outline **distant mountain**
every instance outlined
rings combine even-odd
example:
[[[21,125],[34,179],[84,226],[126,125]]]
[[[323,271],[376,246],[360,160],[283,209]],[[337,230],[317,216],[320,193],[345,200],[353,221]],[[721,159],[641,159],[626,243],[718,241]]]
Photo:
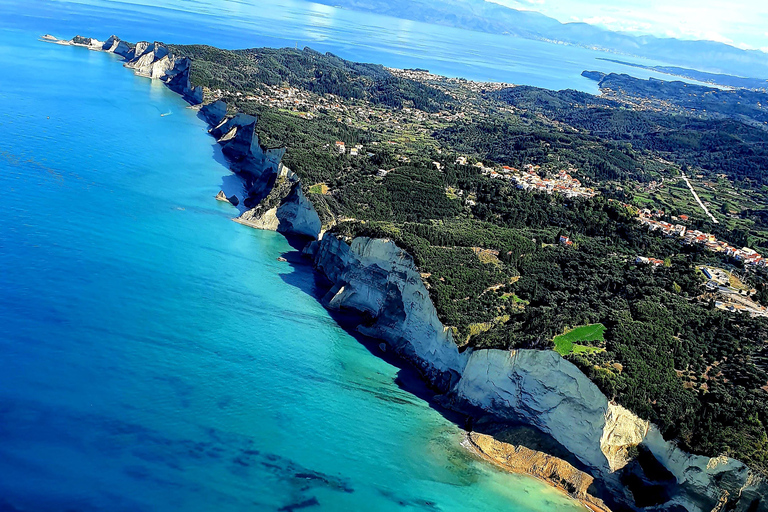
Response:
[[[563,23],[537,12],[517,10],[482,0],[444,0],[437,2],[430,0],[312,0],[319,3],[361,11],[387,15],[399,18],[484,32],[510,35],[529,39],[561,42],[623,54],[656,59],[671,64],[713,72],[756,78],[768,78],[768,55],[758,50],[744,50],[722,43],[711,41],[695,41],[649,36],[638,36],[605,30],[585,23]]]

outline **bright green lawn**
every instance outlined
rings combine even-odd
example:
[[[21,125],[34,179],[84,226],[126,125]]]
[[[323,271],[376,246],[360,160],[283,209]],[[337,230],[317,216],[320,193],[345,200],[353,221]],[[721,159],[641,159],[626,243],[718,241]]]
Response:
[[[584,353],[597,352],[603,350],[601,348],[577,344],[580,342],[584,342],[603,341],[606,328],[602,323],[579,326],[554,338],[555,350],[563,356],[572,353]]]

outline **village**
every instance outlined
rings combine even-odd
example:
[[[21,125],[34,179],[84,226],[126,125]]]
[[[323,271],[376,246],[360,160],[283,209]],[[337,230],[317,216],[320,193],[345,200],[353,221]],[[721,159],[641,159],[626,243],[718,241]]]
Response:
[[[652,212],[646,209],[639,212],[639,221],[651,231],[659,231],[668,236],[679,237],[684,245],[701,245],[707,250],[724,254],[742,262],[746,265],[759,266],[763,267],[768,265],[768,258],[764,258],[754,250],[747,247],[736,248],[723,241],[717,239],[715,235],[697,230],[688,230],[683,224],[675,224],[653,218],[664,212]],[[677,220],[687,220],[687,216],[679,216]]]
[[[598,194],[594,189],[582,186],[581,181],[571,175],[576,169],[561,170],[551,178],[542,178],[537,172],[541,168],[527,163],[522,170],[507,166],[503,166],[499,169],[489,168],[479,162],[474,165],[480,169],[482,173],[494,178],[509,180],[516,185],[518,189],[534,192],[557,193],[568,198],[580,197],[591,198]],[[459,157],[457,163],[466,163],[466,157]]]

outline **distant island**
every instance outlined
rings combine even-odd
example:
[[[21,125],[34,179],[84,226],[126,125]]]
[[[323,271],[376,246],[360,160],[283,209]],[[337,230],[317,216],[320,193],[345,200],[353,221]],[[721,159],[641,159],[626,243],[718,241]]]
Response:
[[[713,84],[730,87],[757,90],[764,92],[768,89],[768,80],[762,79],[743,77],[714,73],[709,73],[687,68],[668,66],[648,66],[614,59],[600,58],[599,60],[616,63],[628,66],[651,70],[666,74]]]
[[[136,74],[163,81],[198,109],[247,192],[240,197],[216,196],[242,208],[236,220],[244,225],[275,230],[305,240],[302,252],[325,283],[325,307],[360,313],[358,329],[413,365],[440,395],[440,402],[476,420],[467,441],[494,464],[549,480],[594,510],[634,510],[654,506],[693,511],[766,509],[768,461],[768,249],[768,144],[763,91],[725,90],[587,71],[600,85],[602,95],[447,78],[419,70],[401,70],[356,62],[311,50],[260,48],[230,51],[207,46],[124,42],[114,36],[102,41],[80,36],[55,43],[117,53]],[[523,423],[552,438],[553,453],[522,446],[506,427]],[[522,463],[523,459],[548,465],[550,472]]]

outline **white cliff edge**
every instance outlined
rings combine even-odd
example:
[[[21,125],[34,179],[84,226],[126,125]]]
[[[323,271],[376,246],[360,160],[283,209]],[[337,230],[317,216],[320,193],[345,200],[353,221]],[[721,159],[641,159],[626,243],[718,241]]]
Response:
[[[326,235],[304,251],[314,257],[315,267],[331,281],[332,287],[324,299],[329,308],[343,308],[359,311],[371,319],[370,324],[357,329],[362,333],[385,341],[419,368],[426,377],[455,401],[479,408],[500,417],[529,424],[550,435],[581,461],[614,492],[625,493],[619,501],[632,499],[619,481],[618,472],[628,464],[630,448],[642,444],[674,477],[678,485],[664,507],[676,505],[692,512],[711,511],[727,492],[732,503],[738,499],[736,510],[766,510],[766,484],[742,463],[733,459],[705,457],[687,454],[662,438],[657,428],[619,405],[611,403],[584,373],[554,351],[526,350],[470,350],[460,353],[449,331],[441,323],[411,256],[390,241],[360,237],[348,243],[332,235]],[[760,501],[755,508],[749,508],[756,499]]]

